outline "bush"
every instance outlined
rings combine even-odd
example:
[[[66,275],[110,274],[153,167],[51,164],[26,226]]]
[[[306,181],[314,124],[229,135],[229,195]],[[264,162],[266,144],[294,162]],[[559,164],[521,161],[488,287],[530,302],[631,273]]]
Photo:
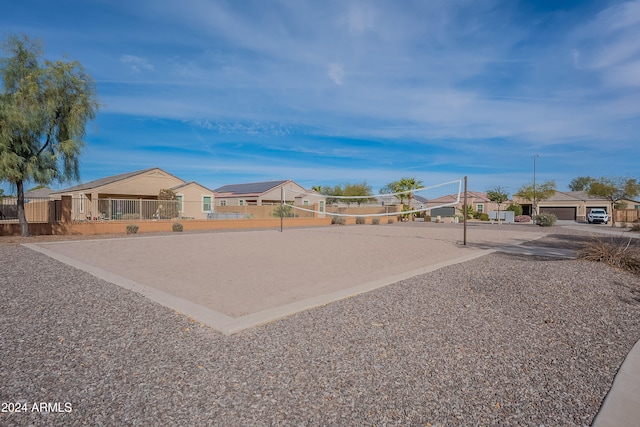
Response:
[[[539,214],[535,217],[535,221],[536,225],[538,225],[542,227],[548,227],[552,226],[556,223],[557,219],[557,215],[550,213],[546,212],[544,213]]]
[[[480,213],[478,219],[480,219],[482,221],[489,221],[489,217],[488,213]]]
[[[612,238],[608,240],[596,238],[584,246],[578,253],[580,257],[586,260],[598,262],[602,262],[608,265],[638,274],[640,273],[640,247],[631,245],[632,239],[625,241],[621,239],[616,240]]]
[[[139,228],[137,224],[128,224],[126,227],[126,234],[135,234],[138,232]]]
[[[635,232],[640,232],[640,223],[635,223],[631,226],[630,231]]]
[[[373,217],[372,220],[372,225],[379,225],[380,223],[380,218],[378,217]]]
[[[431,216],[429,215],[425,215],[424,217],[424,221],[427,222],[431,222]]]
[[[345,225],[346,223],[346,221],[345,217],[339,216],[332,216],[331,224],[338,225]]]
[[[389,217],[387,222],[389,223],[387,224],[393,224],[394,222],[394,218],[390,217]]]
[[[523,210],[522,206],[520,204],[516,203],[511,203],[506,209],[506,211],[513,211],[515,217],[522,216]],[[527,221],[522,221],[525,222],[529,222]]]
[[[172,231],[175,232],[182,232],[183,230],[183,226],[182,224],[178,222],[174,222],[172,225]]]
[[[514,218],[515,223],[516,222],[519,222],[526,223],[531,221],[531,217],[528,215],[519,215]]]
[[[361,224],[365,224],[365,218],[363,217],[356,217],[356,224],[363,225]]]

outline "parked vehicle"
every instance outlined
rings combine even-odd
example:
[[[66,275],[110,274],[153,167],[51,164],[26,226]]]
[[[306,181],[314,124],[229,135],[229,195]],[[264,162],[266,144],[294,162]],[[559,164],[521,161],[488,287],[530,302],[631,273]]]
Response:
[[[604,209],[592,209],[588,215],[587,220],[588,218],[588,223],[602,223],[606,224],[608,223],[609,217],[607,213]]]

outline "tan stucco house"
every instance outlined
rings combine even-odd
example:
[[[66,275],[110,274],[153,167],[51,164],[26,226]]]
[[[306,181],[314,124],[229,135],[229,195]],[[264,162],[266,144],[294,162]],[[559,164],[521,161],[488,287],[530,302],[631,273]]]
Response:
[[[588,214],[594,208],[604,209],[611,214],[612,208],[611,204],[607,199],[591,195],[587,192],[583,191],[556,191],[552,196],[544,200],[536,200],[537,213],[552,213],[556,215],[558,219],[563,220],[585,221]],[[521,204],[526,214],[532,213],[532,201],[524,198],[516,194],[513,200]]]
[[[259,206],[280,204],[283,194],[287,203],[293,203],[297,205],[312,205],[320,200],[324,201],[324,197],[316,192],[307,190],[303,187],[291,180],[282,180],[278,181],[271,181],[225,185],[214,190],[216,199],[216,206]]]
[[[503,211],[513,202],[509,200],[502,203],[499,207],[499,210],[497,204],[489,199],[486,193],[474,191],[467,191],[467,205],[472,207],[473,210],[480,213],[487,213],[497,211]],[[415,208],[426,209],[441,206],[445,204],[450,207],[454,207],[456,213],[462,213],[464,202],[464,193],[460,193],[460,199],[456,204],[457,198],[457,194],[443,196],[435,199],[426,199],[417,195],[412,203]]]
[[[52,199],[59,199],[63,196],[72,196],[72,216],[74,220],[86,220],[133,219],[138,217],[142,219],[162,218],[164,219],[184,216],[192,218],[205,218],[214,205],[214,192],[194,182],[189,183],[159,168],[152,168],[111,176],[81,184],[51,193]],[[173,189],[179,197],[178,204],[157,201],[161,189]]]

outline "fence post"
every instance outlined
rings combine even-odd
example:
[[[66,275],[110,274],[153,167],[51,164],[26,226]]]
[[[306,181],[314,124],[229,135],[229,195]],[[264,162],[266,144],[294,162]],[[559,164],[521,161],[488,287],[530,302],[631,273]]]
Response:
[[[61,221],[64,223],[69,223],[71,222],[72,214],[72,197],[67,195],[63,195],[61,199],[62,199],[61,208]]]

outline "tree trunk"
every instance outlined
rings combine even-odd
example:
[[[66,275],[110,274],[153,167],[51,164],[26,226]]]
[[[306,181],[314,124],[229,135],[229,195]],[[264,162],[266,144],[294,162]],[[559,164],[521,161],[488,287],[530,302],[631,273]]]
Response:
[[[17,212],[19,221],[21,228],[21,237],[30,237],[29,226],[26,218],[24,204],[25,204],[24,193],[24,184],[22,180],[16,182],[17,192]]]

